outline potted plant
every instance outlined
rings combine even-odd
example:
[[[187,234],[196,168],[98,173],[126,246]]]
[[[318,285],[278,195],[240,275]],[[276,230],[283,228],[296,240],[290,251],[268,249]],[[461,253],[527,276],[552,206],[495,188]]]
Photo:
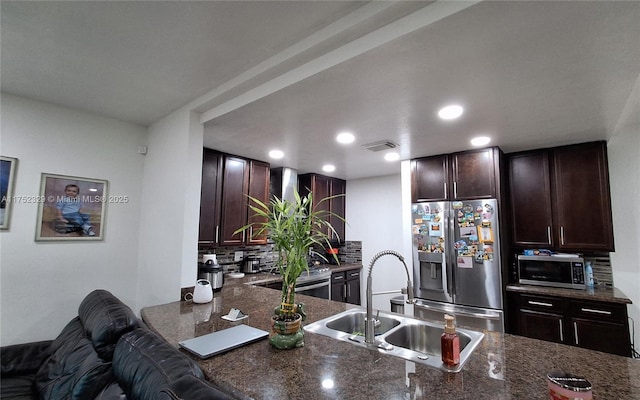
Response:
[[[272,319],[272,332],[270,336],[270,342],[274,347],[281,348],[300,347],[304,345],[301,322],[305,317],[304,311],[301,305],[295,303],[295,291],[296,281],[304,271],[308,270],[307,256],[311,253],[319,256],[324,259],[323,255],[314,251],[312,247],[331,248],[329,233],[336,231],[328,221],[330,215],[344,220],[343,218],[329,211],[320,209],[319,205],[337,196],[322,198],[313,208],[313,195],[311,191],[305,196],[301,196],[294,191],[294,201],[289,201],[273,196],[268,205],[251,196],[249,207],[257,218],[257,222],[253,222],[239,229],[235,233],[241,232],[252,227],[253,236],[258,236],[265,233],[273,244],[277,257],[275,263],[281,275],[283,284],[282,289],[281,303],[275,310]],[[333,257],[337,260],[335,253]]]

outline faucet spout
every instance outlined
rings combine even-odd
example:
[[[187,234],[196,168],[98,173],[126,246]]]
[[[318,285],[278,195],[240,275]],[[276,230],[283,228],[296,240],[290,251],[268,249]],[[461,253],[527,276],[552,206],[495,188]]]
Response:
[[[402,255],[395,251],[391,250],[386,250],[375,254],[369,264],[369,269],[368,273],[366,294],[367,298],[367,309],[365,325],[365,343],[371,344],[375,344],[375,324],[376,320],[373,318],[372,305],[372,270],[375,263],[380,257],[387,255],[392,255],[398,258],[402,263],[405,269],[407,276],[407,303],[413,303],[415,302],[409,270]]]

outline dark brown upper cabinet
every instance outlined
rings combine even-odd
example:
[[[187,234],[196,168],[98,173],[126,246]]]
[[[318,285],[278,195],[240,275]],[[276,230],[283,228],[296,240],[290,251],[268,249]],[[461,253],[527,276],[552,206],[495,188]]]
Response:
[[[266,244],[267,236],[252,237],[251,230],[234,234],[237,229],[251,222],[258,222],[257,218],[248,207],[249,201],[248,195],[267,203],[268,199],[269,179],[269,164],[262,162],[225,154],[204,148],[201,199],[200,226],[199,247],[203,248],[223,246]]]
[[[252,160],[250,161],[249,184],[249,197],[258,199],[263,203],[268,204],[269,194],[270,166],[268,163]],[[268,233],[264,232],[259,235],[255,231],[256,228],[251,227],[245,241],[249,245],[258,245],[267,243]],[[266,218],[257,215],[250,209],[248,209],[247,223],[261,223],[266,222]],[[250,198],[249,205],[258,206]]]
[[[312,173],[307,174],[302,174],[298,176],[298,189],[301,196],[305,196],[310,190],[313,194],[313,205],[314,209],[319,210],[329,211],[345,219],[345,204],[346,182],[340,179]],[[329,221],[335,230],[335,234],[329,230],[326,232],[332,240],[345,241],[345,222],[339,218],[330,215]],[[320,201],[325,197],[338,196],[328,201]]]
[[[199,246],[205,247],[209,247],[217,245],[219,236],[220,213],[222,186],[223,155],[218,152],[205,148],[203,154],[203,159],[201,189],[200,217],[199,222]]]
[[[591,142],[582,144],[508,154],[510,206],[513,244],[517,246],[550,248],[558,250],[582,252],[599,251],[614,251],[614,245],[606,146],[606,142]]]
[[[499,197],[500,166],[501,150],[496,147],[492,147],[450,154],[420,158],[412,160],[412,202],[461,200],[495,198]]]

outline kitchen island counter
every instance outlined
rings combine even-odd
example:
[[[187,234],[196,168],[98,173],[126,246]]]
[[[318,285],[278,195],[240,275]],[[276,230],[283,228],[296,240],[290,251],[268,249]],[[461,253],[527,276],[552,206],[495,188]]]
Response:
[[[517,336],[488,332],[460,373],[450,373],[383,354],[379,352],[305,331],[305,347],[289,350],[278,350],[271,347],[266,339],[205,360],[187,354],[197,360],[209,380],[240,398],[271,399],[398,399],[412,398],[447,399],[547,399],[546,373],[555,370],[561,370],[587,378],[593,385],[594,399],[640,399],[640,360]],[[249,284],[243,279],[227,280],[220,292],[215,293],[213,302],[206,304],[195,304],[183,301],[142,308],[141,315],[148,326],[176,347],[179,341],[227,328],[242,323],[269,331],[271,313],[280,300],[280,291]],[[356,306],[307,296],[296,296],[297,301],[305,303],[309,323]],[[229,322],[220,318],[236,307],[249,317],[239,322]]]

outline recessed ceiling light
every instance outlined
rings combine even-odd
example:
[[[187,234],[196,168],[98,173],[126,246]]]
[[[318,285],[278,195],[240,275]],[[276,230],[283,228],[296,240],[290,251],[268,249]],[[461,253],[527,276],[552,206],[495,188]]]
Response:
[[[274,159],[280,159],[284,157],[284,153],[282,151],[278,150],[272,150],[269,152],[269,156]]]
[[[331,172],[335,171],[335,167],[336,166],[329,164],[322,166],[322,170],[325,172]]]
[[[341,132],[341,133],[337,135],[336,139],[339,143],[346,144],[352,143],[355,139],[354,135],[352,133],[348,132]]]
[[[385,154],[384,159],[387,161],[395,161],[399,160],[400,156],[399,153],[395,152],[390,152]]]
[[[483,146],[489,143],[492,140],[488,137],[484,136],[480,136],[474,138],[470,141],[473,146],[478,147]]]
[[[463,112],[463,108],[461,106],[457,105],[448,105],[450,106],[446,106],[439,110],[438,115],[441,119],[448,120],[455,119],[461,116]]]

